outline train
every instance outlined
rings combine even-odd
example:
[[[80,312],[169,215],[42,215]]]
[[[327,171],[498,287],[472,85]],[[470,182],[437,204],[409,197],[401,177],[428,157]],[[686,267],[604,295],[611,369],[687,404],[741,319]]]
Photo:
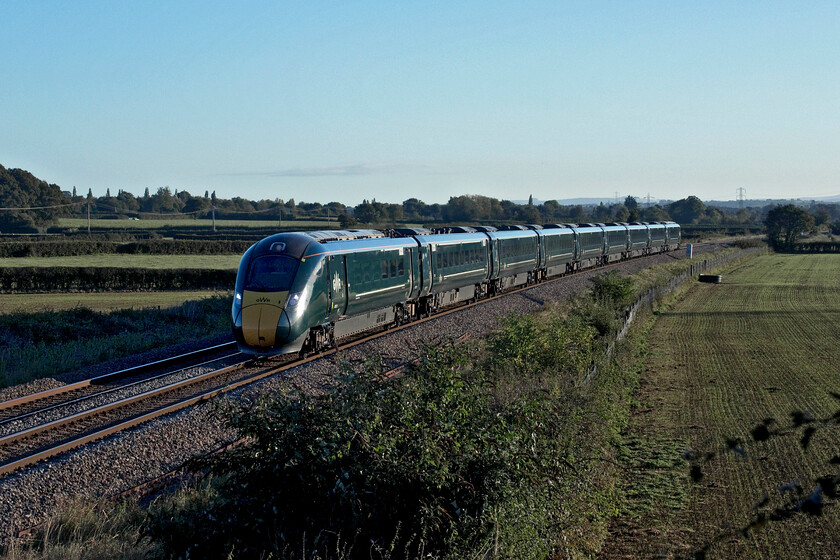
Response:
[[[311,354],[333,347],[339,339],[377,327],[397,325],[431,315],[438,310],[465,301],[477,300],[544,280],[630,258],[679,249],[682,231],[676,222],[658,222],[559,224],[495,227],[490,226],[454,227],[441,229],[405,228],[385,231],[369,229],[278,233],[258,241],[243,254],[237,273],[232,310],[232,331],[242,353],[261,357],[292,353]]]

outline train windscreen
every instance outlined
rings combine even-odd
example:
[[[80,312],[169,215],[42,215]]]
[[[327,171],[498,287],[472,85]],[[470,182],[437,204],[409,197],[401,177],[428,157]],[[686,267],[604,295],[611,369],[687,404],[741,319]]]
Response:
[[[267,255],[255,258],[251,266],[244,289],[251,291],[288,291],[294,278],[299,261],[293,257],[278,255]]]

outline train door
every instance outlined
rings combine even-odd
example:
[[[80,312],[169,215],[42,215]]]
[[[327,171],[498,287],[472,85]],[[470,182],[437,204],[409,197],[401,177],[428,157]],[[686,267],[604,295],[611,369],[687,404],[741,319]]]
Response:
[[[347,305],[347,292],[348,288],[346,266],[346,259],[344,255],[331,255],[326,259],[327,263],[327,271],[329,280],[331,307],[330,315],[334,317],[346,315]]]
[[[420,296],[426,296],[431,293],[432,283],[432,255],[429,244],[424,243],[420,245],[418,261],[420,265],[419,271],[420,273]]]

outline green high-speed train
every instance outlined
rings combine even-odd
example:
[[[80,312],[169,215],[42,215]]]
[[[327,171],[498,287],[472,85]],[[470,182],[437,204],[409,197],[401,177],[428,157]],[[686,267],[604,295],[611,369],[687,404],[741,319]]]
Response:
[[[505,290],[606,263],[680,248],[680,226],[674,222],[636,223],[558,224],[507,227],[504,232],[488,226],[449,228],[442,233],[424,229],[372,230],[351,230],[280,233],[266,238],[251,246],[242,257],[237,276],[232,310],[233,332],[242,352],[262,356],[299,352],[317,352],[335,345],[337,339],[368,329],[411,321],[458,302],[483,298]]]

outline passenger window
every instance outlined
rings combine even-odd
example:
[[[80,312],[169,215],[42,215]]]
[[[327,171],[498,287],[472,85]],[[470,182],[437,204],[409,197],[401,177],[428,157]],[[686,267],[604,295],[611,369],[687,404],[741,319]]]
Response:
[[[392,277],[396,277],[397,275],[397,264],[396,259],[391,259],[390,262],[390,276]]]
[[[384,261],[381,261],[381,278],[384,279],[388,278],[388,265],[387,261],[382,260]]]
[[[398,275],[402,277],[405,273],[404,264],[405,259],[403,258],[398,260]]]

